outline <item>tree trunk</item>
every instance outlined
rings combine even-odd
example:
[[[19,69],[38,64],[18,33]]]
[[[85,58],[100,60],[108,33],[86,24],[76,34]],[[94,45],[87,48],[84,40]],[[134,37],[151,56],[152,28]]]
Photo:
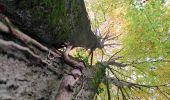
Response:
[[[87,16],[85,9],[84,1],[75,0],[78,9],[79,7],[82,13],[80,17],[80,25],[76,24],[75,17],[72,18],[74,29],[70,31],[73,33],[64,40],[55,40],[56,38],[53,33],[54,31],[49,29],[41,22],[36,25],[36,20],[32,19],[35,17],[31,13],[31,9],[24,9],[18,8],[18,5],[15,5],[21,0],[0,0],[0,12],[3,5],[4,9],[3,14],[9,17],[13,24],[19,28],[23,33],[19,34],[15,34],[15,32],[19,32],[18,30],[14,29],[11,30],[6,27],[4,27],[8,30],[3,31],[0,28],[0,39],[5,41],[0,41],[2,43],[9,43],[7,44],[0,45],[0,100],[51,100],[69,100],[73,99],[80,100],[91,100],[94,95],[94,90],[91,88],[90,83],[91,80],[89,74],[85,73],[92,73],[86,69],[82,62],[73,63],[73,66],[70,66],[70,62],[66,59],[62,60],[61,58],[50,59],[46,59],[49,55],[47,51],[51,48],[55,48],[57,44],[61,45],[63,41],[70,41],[74,46],[92,48],[99,46],[97,38],[95,37],[90,28],[90,23]],[[42,44],[48,48],[42,49],[47,52],[42,52],[41,50],[37,50],[36,45],[30,45],[29,41],[25,41],[25,37],[19,40],[20,36],[23,36],[24,32],[33,39],[36,40],[36,44],[39,42],[39,47]],[[35,58],[47,61],[47,64],[49,63],[49,65],[38,64],[32,62],[36,62]],[[3,34],[5,33],[10,33],[10,30],[14,34]],[[70,12],[70,18],[73,14],[73,12]],[[69,0],[65,0],[66,3]]]
[[[4,5],[5,9],[4,14],[8,16],[14,23],[14,24],[24,32],[30,36],[36,39],[40,42],[49,47],[58,46],[60,46],[63,42],[67,41],[71,42],[74,46],[75,47],[96,48],[100,48],[101,47],[99,41],[92,31],[86,10],[84,2],[84,0],[72,0],[74,1],[66,0],[51,0],[57,3],[56,4],[51,6],[56,6],[55,10],[63,9],[63,11],[59,13],[56,17],[52,16],[55,18],[59,17],[59,21],[58,19],[55,20],[57,20],[54,25],[52,25],[47,21],[50,20],[48,16],[52,13],[50,8],[40,5],[41,3],[37,0],[0,0],[0,5]],[[61,8],[59,2],[64,2],[63,8]],[[39,12],[40,14],[39,16],[38,14],[34,12]]]

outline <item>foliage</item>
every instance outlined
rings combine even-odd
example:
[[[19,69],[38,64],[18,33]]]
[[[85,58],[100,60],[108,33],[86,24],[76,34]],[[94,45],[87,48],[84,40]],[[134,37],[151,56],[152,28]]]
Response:
[[[165,3],[160,0],[149,0],[143,9],[139,9],[135,6],[131,4],[127,10],[126,18],[128,21],[127,27],[127,32],[124,36],[122,40],[124,49],[123,53],[124,57],[122,60],[123,61],[132,63],[139,71],[145,72],[146,77],[137,79],[137,82],[141,83],[142,82],[149,84],[161,84],[162,80],[161,83],[157,77],[157,75],[161,72],[160,67],[167,68],[169,67],[164,65],[166,65],[166,60],[169,60],[170,40],[170,36],[168,32],[169,31],[170,21],[167,7],[164,6]],[[135,62],[140,63],[138,64],[133,64]],[[137,70],[137,74],[139,74]],[[166,80],[167,81],[170,79]]]
[[[164,4],[160,1],[151,0],[145,7],[144,9],[140,10],[139,10],[132,5],[131,4],[127,11],[127,17],[126,17],[129,23],[127,32],[128,36],[126,34],[125,37],[123,39],[123,46],[126,48],[125,57],[130,57],[131,60],[138,59],[144,60],[147,58],[145,57],[151,58],[155,58],[155,59],[159,57],[166,58],[166,55],[167,57],[169,51],[168,51],[170,47],[169,43],[169,37],[170,39],[168,32],[170,21],[168,18],[167,9],[163,6]]]
[[[126,99],[130,98],[137,99],[167,99],[169,95],[168,93],[170,92],[169,87],[155,87],[157,85],[166,84],[170,84],[170,69],[169,71],[170,63],[170,32],[169,34],[170,26],[170,18],[169,20],[170,10],[169,12],[170,1],[166,0],[120,0],[116,2],[116,0],[97,0],[94,2],[92,1],[87,4],[90,9],[90,15],[92,22],[94,30],[101,27],[104,23],[109,22],[110,25],[104,26],[106,27],[115,25],[112,21],[118,25],[122,27],[119,33],[123,34],[118,41],[122,43],[121,48],[122,46],[123,50],[113,58],[113,60],[128,65],[124,68],[118,68],[115,66],[109,66],[111,69],[105,68],[111,71],[109,75],[122,80],[138,84],[150,86],[155,86],[154,88],[148,87],[141,87],[141,89],[131,89],[125,86],[120,88],[113,83],[111,91],[117,91],[118,94],[113,93],[112,98],[118,97],[120,99]],[[115,33],[114,27],[106,29],[111,33]],[[104,58],[105,62],[111,56],[110,51],[108,56]],[[102,27],[101,34],[105,34],[105,28]],[[114,14],[116,14],[116,11],[119,11],[119,16],[113,17]],[[102,96],[107,93],[103,91],[99,96],[103,97]],[[121,20],[123,24],[116,23],[117,20]],[[94,77],[94,79],[101,78],[96,80],[100,80],[104,77]],[[108,47],[105,51],[109,51],[112,47]],[[112,53],[115,54],[117,50],[113,50]],[[98,54],[96,55],[100,56],[104,55]],[[106,86],[105,88],[102,90],[106,90]],[[118,48],[112,48],[115,49],[120,49]],[[97,57],[93,59],[98,59]]]

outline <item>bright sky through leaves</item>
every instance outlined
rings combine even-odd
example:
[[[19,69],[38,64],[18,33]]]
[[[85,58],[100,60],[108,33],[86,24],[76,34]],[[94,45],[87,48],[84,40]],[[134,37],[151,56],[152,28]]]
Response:
[[[109,83],[111,94],[111,98],[115,98],[112,100],[123,99],[131,99],[154,100],[168,100],[170,97],[170,87],[159,87],[159,85],[164,84],[170,86],[170,0],[85,0],[87,9],[91,22],[92,28],[99,37],[99,39],[107,36],[112,37],[120,36],[111,40],[105,41],[105,44],[118,44],[116,45],[109,45],[104,48],[102,54],[100,50],[95,50],[94,54],[93,62],[96,63],[98,59],[98,61],[108,61],[110,57],[116,54],[113,58],[113,60],[128,65],[125,67],[120,69],[120,68],[113,66],[108,66],[112,69],[106,69],[106,73],[109,73],[109,77],[114,77],[114,78],[118,77],[118,79],[131,82],[138,84],[152,86],[157,86],[155,87],[145,87],[145,86],[141,89],[129,89],[128,86],[122,88],[115,85],[116,84]],[[103,89],[97,96],[97,100],[108,100],[108,93],[106,85],[103,81],[99,87]]]

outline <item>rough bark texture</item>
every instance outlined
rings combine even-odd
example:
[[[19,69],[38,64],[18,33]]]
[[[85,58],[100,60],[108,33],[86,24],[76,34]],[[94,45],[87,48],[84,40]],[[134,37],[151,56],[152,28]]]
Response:
[[[2,54],[0,56],[0,100],[54,100],[54,96],[59,85],[60,80],[59,80],[57,75],[55,75],[51,72],[45,68],[43,68],[35,66],[28,66],[25,62],[17,60],[16,58],[10,57],[5,54],[6,55]]]
[[[60,6],[59,2],[64,2],[64,8],[58,8],[58,10],[66,9],[62,12],[58,12],[60,14],[55,16],[60,18],[55,20],[59,21],[57,25],[57,23],[53,25],[52,25],[48,23],[49,18],[48,14],[49,16],[52,12],[48,11],[46,7],[40,5],[40,3],[32,3],[34,0],[24,0],[0,0],[0,4],[1,3],[7,7],[5,13],[7,15],[12,19],[15,24],[16,25],[23,31],[28,34],[32,37],[45,44],[50,47],[53,46],[60,46],[63,42],[68,41],[72,43],[75,47],[79,47],[94,48],[100,47],[100,45],[99,41],[96,36],[95,36],[91,30],[90,23],[86,10],[84,2],[84,0],[72,0],[74,1],[68,0],[53,0],[56,1],[56,6]],[[68,16],[67,17],[63,17],[66,15],[61,14],[64,13]],[[39,1],[37,0],[35,0],[35,1]],[[40,14],[40,15],[37,14],[41,13]]]
[[[10,49],[14,47],[12,45],[12,47],[7,44],[7,47],[3,46],[4,45],[2,41],[0,41],[0,94],[0,100],[68,100],[71,98],[79,100],[91,100],[91,98],[93,98],[94,91],[90,89],[90,84],[89,84],[91,81],[88,77],[92,77],[87,74],[91,72],[88,70],[84,70],[83,75],[87,77],[83,77],[81,77],[79,81],[75,83],[75,79],[72,75],[68,75],[72,73],[72,74],[76,73],[81,74],[79,69],[75,69],[74,68],[72,72],[69,71],[72,70],[70,66],[66,65],[64,62],[59,59],[55,59],[55,63],[54,61],[51,65],[37,65],[37,66],[32,62],[36,61],[26,53],[21,51],[17,50],[17,48],[13,49]],[[0,35],[1,39],[5,36]],[[42,55],[42,59],[46,58]],[[60,95],[55,99],[56,95]],[[69,85],[71,87],[68,87],[68,83]],[[12,42],[7,42],[10,43]],[[74,89],[73,87],[74,84]]]
[[[10,46],[5,48],[3,45],[0,45],[0,100],[55,100],[56,94],[59,95],[62,93],[62,95],[68,95],[66,96],[61,96],[56,100],[68,100],[68,96],[76,100],[90,100],[94,97],[94,92],[90,85],[91,79],[88,77],[92,77],[90,70],[86,69],[83,70],[83,77],[80,77],[82,74],[80,70],[75,68],[75,69],[72,68],[62,60],[58,58],[54,59],[47,59],[48,53],[46,52],[42,52],[41,50],[37,50],[34,46],[29,46],[30,50],[33,50],[33,53],[40,55],[43,60],[46,60],[51,64],[47,65],[38,65],[34,63],[35,59],[28,54],[30,53],[23,52],[20,50],[14,49]],[[90,23],[87,17],[83,0],[75,0],[78,7],[82,10],[81,21],[81,25],[77,25],[77,23],[74,23],[74,29],[71,30],[72,34],[64,39],[55,40],[57,39],[54,35],[54,30],[46,29],[48,28],[45,24],[40,22],[36,22],[31,14],[31,9],[26,9],[18,8],[16,3],[21,1],[19,0],[0,0],[0,11],[2,10],[1,8],[2,4],[5,8],[3,13],[11,19],[12,23],[16,26],[22,31],[31,37],[49,48],[53,48],[59,46],[64,42],[69,40],[75,47],[77,46],[91,48],[97,47],[99,46],[97,38],[93,34],[90,28]],[[9,43],[14,43],[25,47],[31,44],[29,42],[25,43],[21,40],[17,39],[17,36],[10,34],[4,33],[10,31],[6,26],[6,31],[1,30],[0,35],[0,39],[7,41]],[[70,87],[67,85],[61,84],[62,82],[67,83],[71,79],[70,84],[75,85]],[[68,75],[75,73],[80,74],[78,78],[72,75]],[[65,0],[66,6],[69,0]],[[67,87],[68,88],[62,88],[62,85]],[[71,20],[75,20],[74,16]],[[76,80],[76,84],[73,80]],[[70,13],[70,18],[72,15]],[[65,99],[62,97],[67,97]],[[64,82],[65,79],[67,82]],[[23,49],[27,51],[29,50]]]

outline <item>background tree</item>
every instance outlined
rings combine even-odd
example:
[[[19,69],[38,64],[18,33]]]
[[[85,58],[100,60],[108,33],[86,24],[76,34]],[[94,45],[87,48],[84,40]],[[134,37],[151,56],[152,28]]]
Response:
[[[113,87],[109,90],[114,92],[107,91],[108,85],[105,81],[101,81],[101,87],[99,86],[100,91],[102,87],[102,92],[98,93],[97,99],[106,99],[106,96],[110,100],[111,98],[124,99],[133,99],[137,98],[144,99],[155,99],[153,98],[162,99],[169,99],[169,71],[168,73],[169,65],[169,52],[170,48],[169,21],[168,17],[169,15],[169,1],[163,1],[151,0],[147,1],[143,0],[118,1],[115,0],[114,5],[112,0],[104,1],[100,0],[96,0],[96,3],[92,2],[92,5],[88,4],[93,12],[91,15],[92,24],[97,25],[95,28],[98,28],[102,35],[109,34],[108,38],[109,37],[114,36],[116,32],[114,25],[118,25],[121,31],[117,31],[121,34],[116,42],[123,44],[120,46],[116,46],[111,52],[110,50],[111,46],[107,48],[105,48],[109,55],[103,59],[105,64],[107,62],[104,73],[110,73],[105,76],[115,78],[109,83],[110,88]],[[113,45],[116,44],[112,41],[108,41],[106,42]],[[117,13],[117,10],[119,14],[115,17],[112,16]],[[135,87],[135,84],[137,84],[140,86]],[[99,56],[95,58],[99,60]],[[130,86],[134,83],[134,87]],[[121,82],[116,84],[116,81]],[[94,16],[98,16],[99,14],[99,18]],[[113,55],[110,55],[112,51]],[[162,77],[160,77],[160,72],[161,74]],[[162,70],[165,69],[166,71]]]

